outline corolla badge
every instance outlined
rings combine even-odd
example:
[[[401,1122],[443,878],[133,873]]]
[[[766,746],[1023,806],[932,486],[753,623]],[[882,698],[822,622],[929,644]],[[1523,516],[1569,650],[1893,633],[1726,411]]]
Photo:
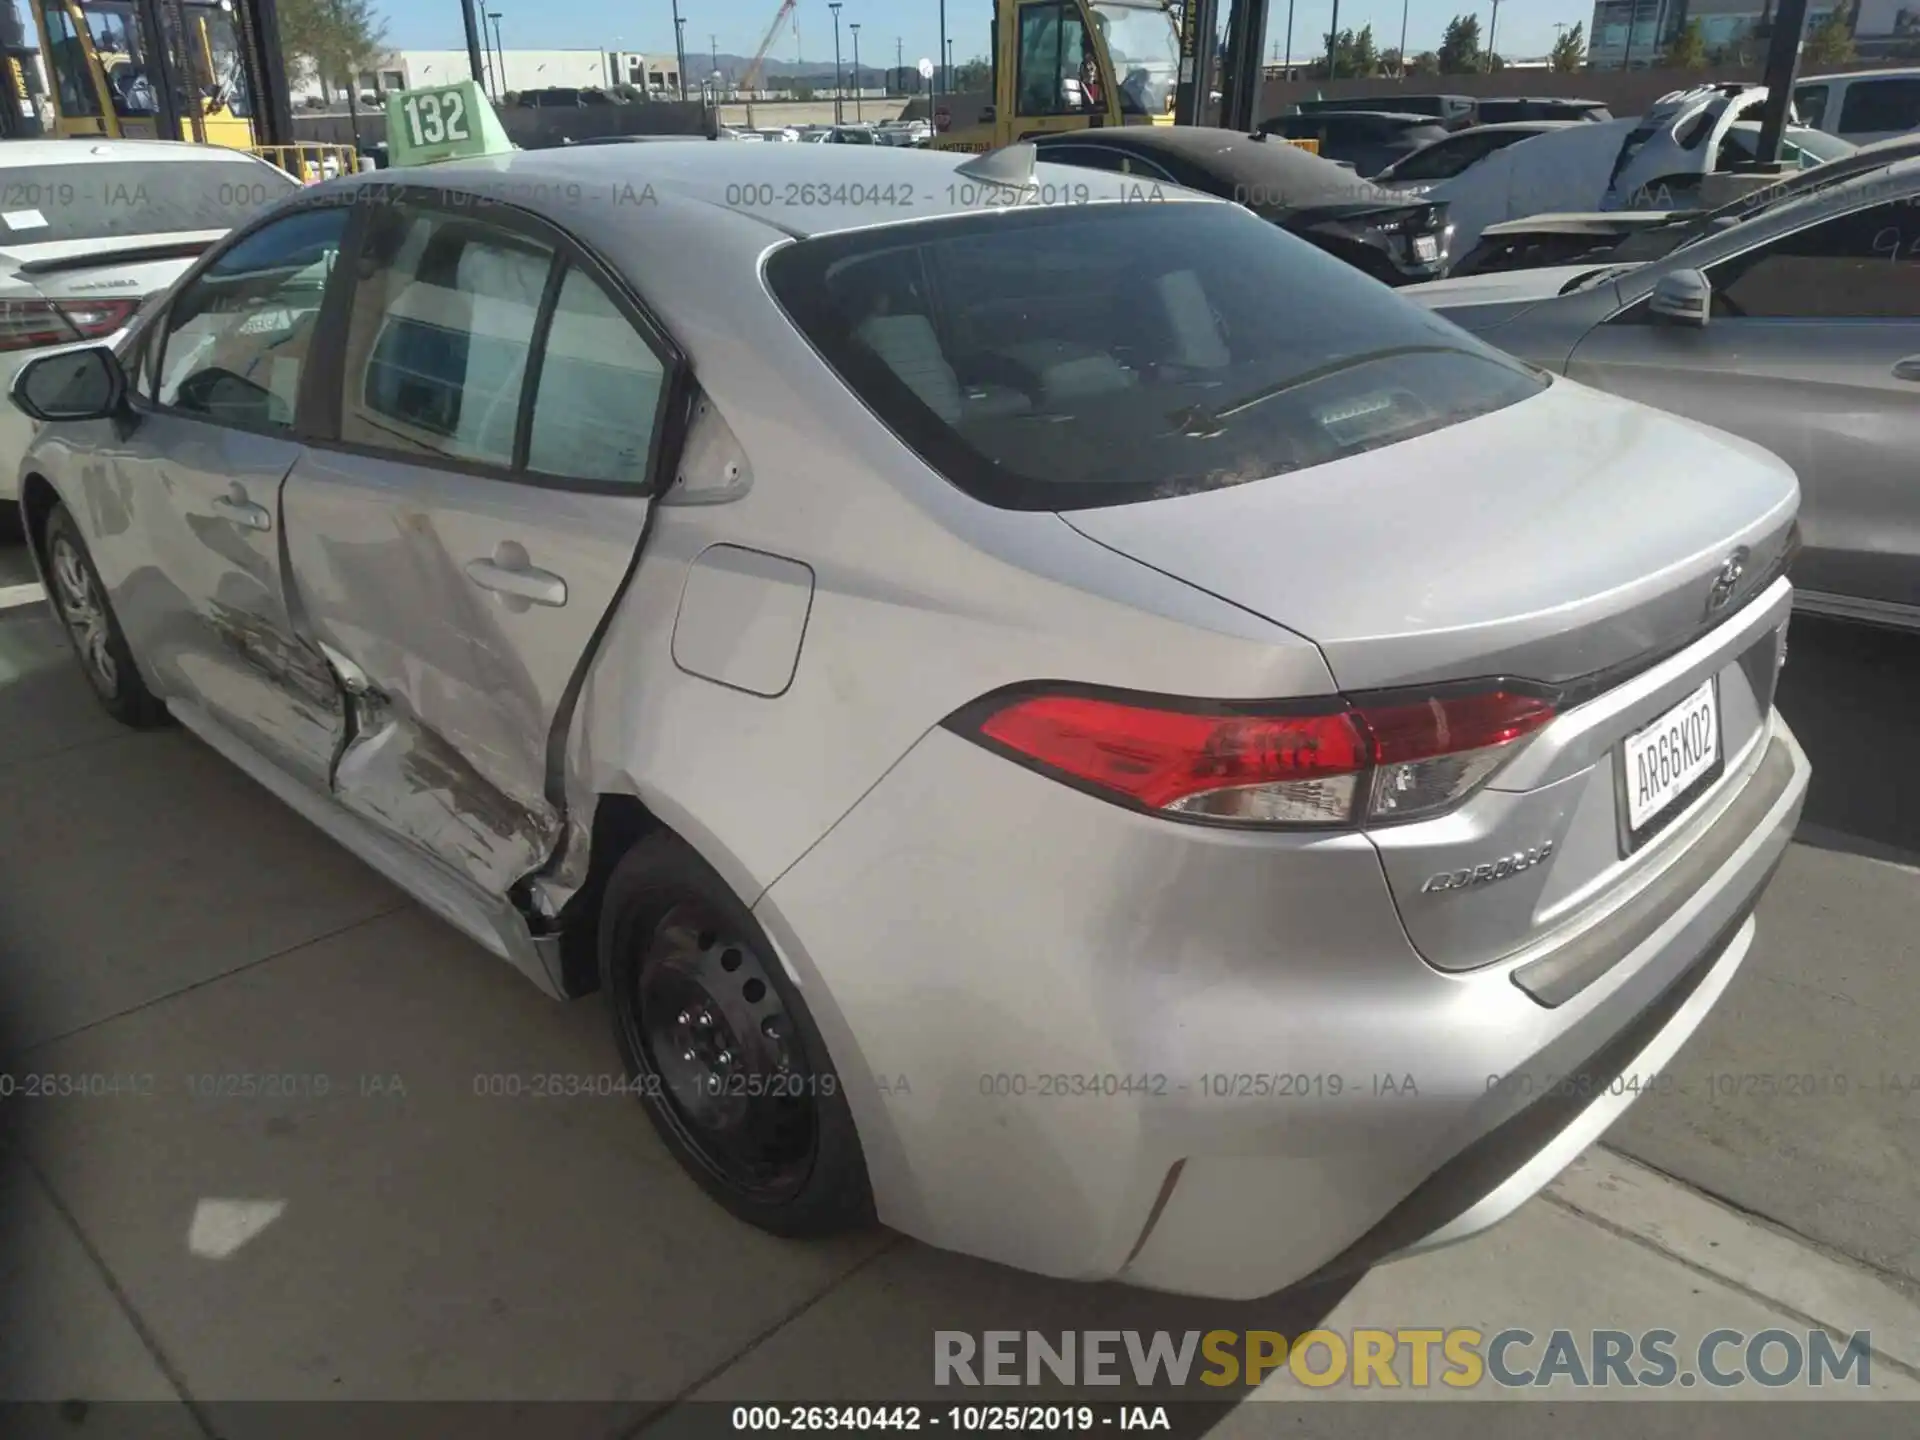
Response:
[[[1526,850],[1463,869],[1432,875],[1420,888],[1423,894],[1463,890],[1505,879],[1536,867],[1550,859],[1555,849],[1555,841],[1549,840]]]
[[[1707,614],[1711,616],[1720,613],[1730,604],[1746,575],[1750,551],[1747,546],[1737,548],[1723,561],[1715,578],[1707,600]]]

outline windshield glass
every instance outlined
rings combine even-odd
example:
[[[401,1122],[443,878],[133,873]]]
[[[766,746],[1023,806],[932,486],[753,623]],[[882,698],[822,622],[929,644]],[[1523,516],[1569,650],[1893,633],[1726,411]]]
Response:
[[[1134,502],[1246,483],[1380,448],[1509,406],[1540,392],[1547,379],[1318,249],[1232,204],[1079,204],[871,228],[797,242],[773,255],[766,271],[775,296],[849,388],[933,468],[976,499],[1008,509],[1072,509]]]
[[[53,242],[151,236],[231,228],[264,205],[300,187],[290,176],[270,166],[228,158],[195,159],[160,162],[111,162],[0,168],[0,248]]]
[[[1123,113],[1155,115],[1167,113],[1177,80],[1180,44],[1169,13],[1158,5],[1121,4],[1118,0],[1095,0],[1091,7],[1111,57]]]

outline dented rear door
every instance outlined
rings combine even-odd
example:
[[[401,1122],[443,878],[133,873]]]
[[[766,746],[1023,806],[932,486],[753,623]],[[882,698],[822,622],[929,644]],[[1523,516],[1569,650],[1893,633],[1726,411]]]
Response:
[[[638,559],[669,401],[682,372],[674,353],[615,278],[536,224],[492,210],[437,209],[429,202],[371,207],[336,358],[342,382],[335,433],[305,451],[285,488],[290,593],[304,629],[332,666],[346,697],[346,723],[331,782],[339,802],[495,897],[547,862],[565,827],[560,760],[576,687],[608,616]]]

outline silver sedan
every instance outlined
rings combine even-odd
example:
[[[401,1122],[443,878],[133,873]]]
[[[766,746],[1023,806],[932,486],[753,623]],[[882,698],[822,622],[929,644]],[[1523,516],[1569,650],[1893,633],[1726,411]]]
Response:
[[[1515,1210],[1653,1084],[1749,953],[1755,905],[1800,813],[1809,766],[1772,704],[1789,611],[1795,476],[1760,448],[1526,367],[1240,207],[1127,176],[1035,164],[1030,145],[974,160],[887,148],[634,145],[525,152],[345,178],[272,209],[196,266],[122,341],[36,360],[13,393],[44,424],[22,468],[33,553],[100,700],[129,725],[179,722],[553,997],[604,992],[625,1075],[557,1078],[552,1094],[630,1094],[698,1183],[752,1224],[797,1236],[879,1219],[930,1242],[1053,1274],[1240,1297],[1476,1233]]]
[[[1749,437],[1792,464],[1802,483],[1804,550],[1796,564],[1797,602],[1804,610],[1920,628],[1920,160],[1907,159],[1766,208],[1750,220],[1702,235],[1656,261],[1498,273],[1409,287],[1401,292],[1525,359],[1575,380]]]

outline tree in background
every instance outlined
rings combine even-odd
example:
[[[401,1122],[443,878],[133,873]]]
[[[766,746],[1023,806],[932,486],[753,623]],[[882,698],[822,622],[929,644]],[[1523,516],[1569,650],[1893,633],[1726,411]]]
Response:
[[[1397,76],[1403,73],[1404,61],[1400,51],[1394,47],[1381,52],[1379,63],[1382,75]]]
[[[276,7],[284,52],[297,73],[309,73],[320,80],[329,100],[338,89],[356,89],[358,73],[385,53],[386,24],[370,0],[279,0]]]
[[[1550,54],[1550,68],[1557,73],[1573,73],[1581,69],[1585,62],[1586,47],[1583,23],[1577,22],[1558,36]]]
[[[954,89],[959,93],[990,92],[992,88],[992,72],[990,63],[984,58],[976,57],[954,67]]]
[[[1477,15],[1455,15],[1447,25],[1437,57],[1440,72],[1446,74],[1472,73],[1482,68],[1481,33]]]
[[[1407,74],[1415,76],[1431,76],[1439,74],[1441,69],[1439,57],[1434,51],[1416,53],[1407,61]]]
[[[1810,33],[1806,43],[1805,54],[1808,59],[1823,65],[1848,63],[1858,58],[1846,9],[1842,6],[1826,16]]]
[[[1710,57],[1701,22],[1698,18],[1689,21],[1670,43],[1666,51],[1665,62],[1668,67],[1692,71],[1707,69]]]
[[[1370,24],[1357,33],[1350,29],[1343,30],[1333,37],[1332,57],[1323,57],[1320,63],[1330,76],[1336,74],[1341,78],[1363,78],[1382,73],[1382,60]],[[1337,69],[1328,68],[1329,59]]]

